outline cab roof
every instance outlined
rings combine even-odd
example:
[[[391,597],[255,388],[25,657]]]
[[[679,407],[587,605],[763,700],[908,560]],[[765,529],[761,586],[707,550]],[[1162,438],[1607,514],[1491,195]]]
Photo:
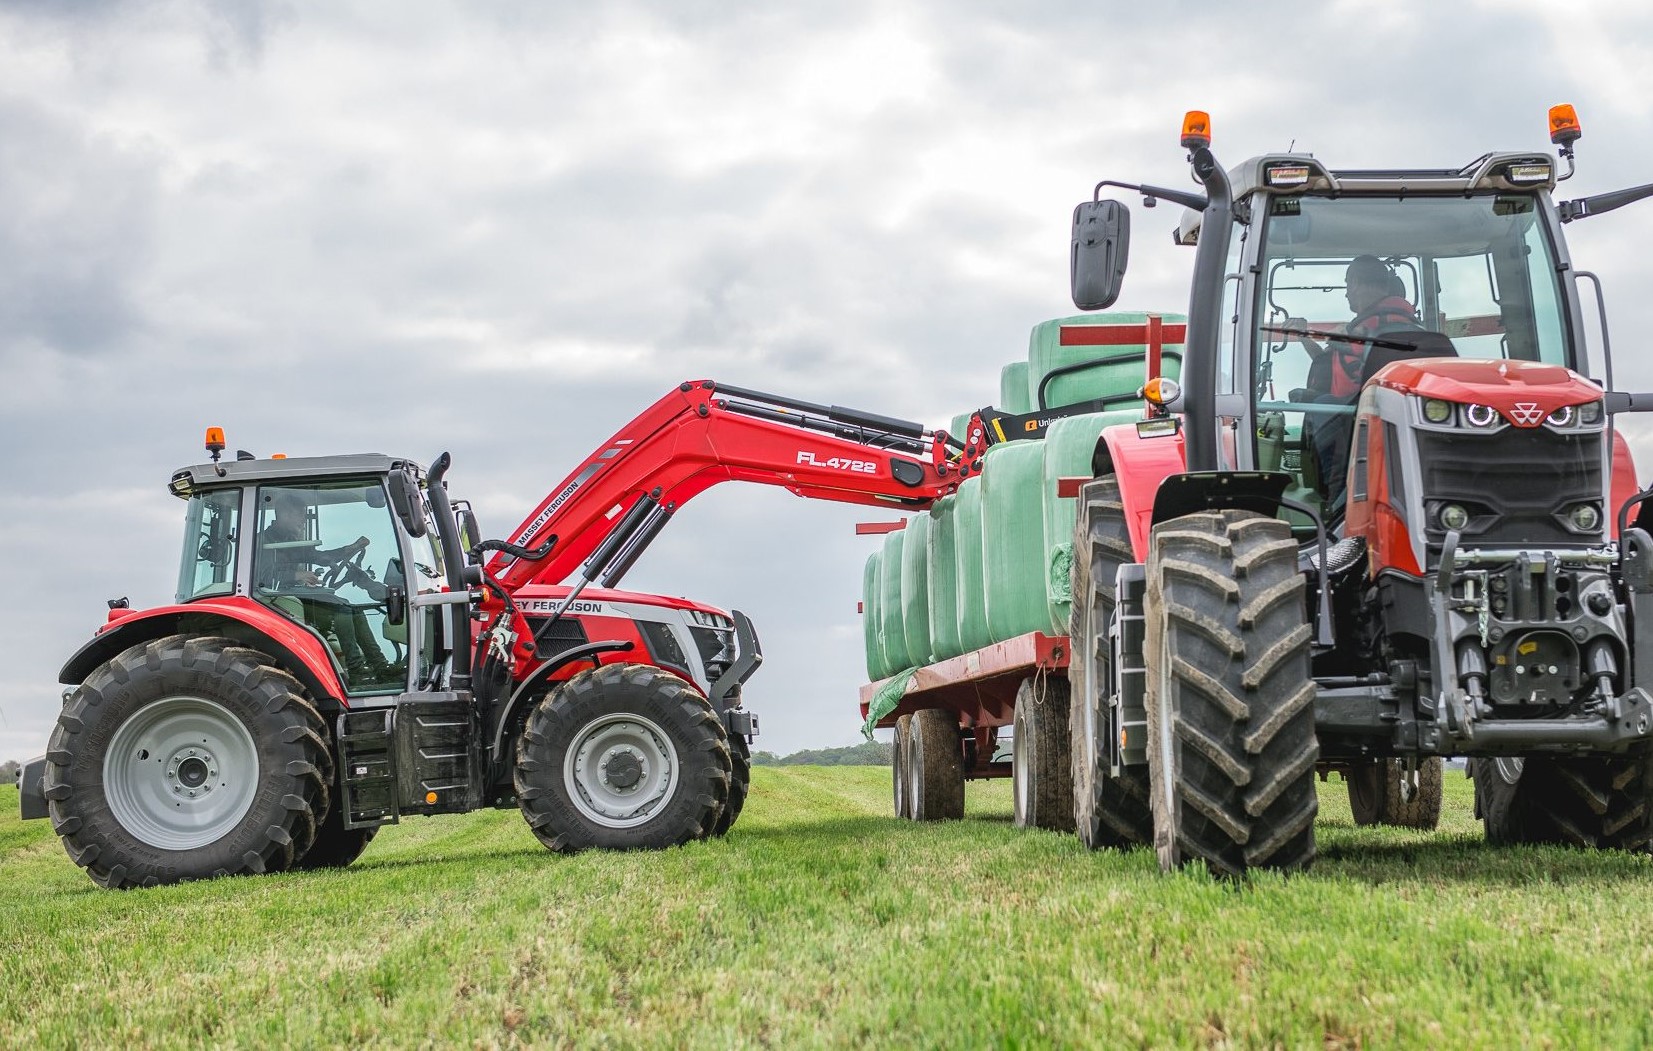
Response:
[[[183,499],[195,490],[246,484],[276,482],[286,480],[358,475],[382,475],[406,465],[422,474],[422,468],[416,462],[379,453],[359,453],[327,456],[233,460],[182,467],[172,472],[169,491]]]

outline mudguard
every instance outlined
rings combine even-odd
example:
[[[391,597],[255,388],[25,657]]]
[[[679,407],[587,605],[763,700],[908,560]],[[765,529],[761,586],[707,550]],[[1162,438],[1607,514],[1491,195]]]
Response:
[[[134,611],[123,609],[111,610],[109,622],[67,660],[60,672],[59,682],[78,686],[96,668],[129,647],[174,633],[212,634],[214,621],[230,629],[220,633],[241,639],[250,632],[306,686],[313,698],[330,697],[347,705],[345,691],[324,642],[312,632],[251,599],[239,595]]]
[[[1105,474],[1110,469],[1118,479],[1133,551],[1138,562],[1146,562],[1156,497],[1165,479],[1186,471],[1185,443],[1180,429],[1144,436],[1136,423],[1114,425],[1104,429],[1100,438],[1099,459]]]

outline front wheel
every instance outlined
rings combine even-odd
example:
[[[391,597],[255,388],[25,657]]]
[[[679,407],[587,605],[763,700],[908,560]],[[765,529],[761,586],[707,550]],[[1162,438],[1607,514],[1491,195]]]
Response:
[[[521,811],[537,838],[552,851],[571,852],[593,847],[612,849],[660,849],[710,835],[728,802],[733,765],[726,729],[708,701],[683,679],[650,665],[616,664],[585,671],[548,695],[535,709],[519,742],[514,781]]]
[[[227,638],[175,635],[131,647],[95,670],[72,695],[51,736],[43,785],[51,819],[70,856],[101,886],[112,888],[165,884],[222,875],[284,871],[313,847],[319,815],[327,814],[332,767],[324,743],[313,728],[320,723],[300,684],[263,655]]]
[[[1494,844],[1550,843],[1589,848],[1647,851],[1653,843],[1653,750],[1628,755],[1568,757],[1478,757],[1470,759],[1469,770],[1474,783],[1476,813],[1482,818],[1487,842]]]
[[[1151,800],[1155,846],[1163,870],[1198,862],[1220,877],[1241,877],[1254,867],[1297,872],[1315,859],[1314,822],[1317,811],[1315,765],[1318,757],[1303,582],[1297,567],[1297,548],[1286,522],[1239,511],[1193,513],[1155,526],[1147,574],[1147,704]]]

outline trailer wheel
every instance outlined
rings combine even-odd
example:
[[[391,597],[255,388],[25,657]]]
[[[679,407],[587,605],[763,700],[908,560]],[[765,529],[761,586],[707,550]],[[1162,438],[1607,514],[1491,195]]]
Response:
[[[1369,760],[1352,764],[1345,776],[1355,825],[1364,826],[1380,824],[1429,830],[1438,827],[1442,801],[1444,764],[1440,757],[1425,757],[1419,761],[1417,792],[1409,797],[1406,791],[1405,762],[1394,758]]]
[[[897,819],[907,819],[911,817],[909,764],[910,764],[912,715],[901,715],[896,719],[894,740],[892,747],[892,776],[894,809]]]
[[[964,775],[962,749],[956,717],[945,709],[924,709],[912,715],[908,766],[910,815],[914,820],[927,821],[963,818],[964,809]]]
[[[714,825],[712,833],[713,837],[726,835],[742,811],[749,792],[751,763],[749,747],[744,737],[737,735],[729,739],[731,762],[731,775],[728,799],[721,814]]]
[[[708,701],[683,679],[650,665],[612,664],[585,671],[545,697],[531,715],[519,742],[514,781],[520,808],[536,837],[552,851],[572,852],[592,847],[612,849],[658,849],[705,837],[714,828],[728,801],[733,764],[725,728]]]
[[[1012,759],[1014,822],[1018,827],[1074,831],[1074,800],[1068,724],[1069,692],[1068,682],[1041,677],[1024,680],[1018,688],[1014,710],[1014,749]]]
[[[1313,863],[1317,799],[1314,778],[1318,750],[1312,704],[1316,691],[1309,672],[1309,636],[1296,545],[1285,522],[1241,511],[1193,513],[1155,526],[1147,576],[1147,677],[1151,799],[1155,844],[1162,870],[1202,861],[1214,875],[1238,878],[1254,867],[1298,872]]]
[[[326,813],[331,760],[314,727],[319,720],[297,681],[261,654],[227,638],[174,635],[131,647],[92,672],[66,705],[51,736],[43,785],[53,825],[70,856],[100,885],[109,888],[159,885],[214,876],[285,871],[313,845],[318,813]]]
[[[1470,773],[1475,785],[1476,810],[1481,814],[1487,842],[1497,845],[1547,843],[1592,848],[1646,851],[1653,839],[1653,751],[1623,756],[1471,758]]]
[[[1102,699],[1109,680],[1109,630],[1116,602],[1115,587],[1117,570],[1135,559],[1116,476],[1093,480],[1082,487],[1076,519],[1071,576],[1070,648],[1070,747],[1075,826],[1081,842],[1089,849],[1122,848],[1151,841],[1152,831],[1146,767],[1125,768],[1115,777],[1102,744],[1107,725]]]

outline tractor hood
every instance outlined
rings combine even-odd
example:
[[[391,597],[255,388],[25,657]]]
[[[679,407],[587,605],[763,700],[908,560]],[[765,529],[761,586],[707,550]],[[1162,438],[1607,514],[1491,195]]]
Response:
[[[1371,382],[1407,394],[1449,401],[1490,406],[1519,427],[1536,427],[1555,410],[1602,399],[1603,393],[1600,387],[1562,366],[1528,361],[1436,358],[1390,364],[1377,373]]]

